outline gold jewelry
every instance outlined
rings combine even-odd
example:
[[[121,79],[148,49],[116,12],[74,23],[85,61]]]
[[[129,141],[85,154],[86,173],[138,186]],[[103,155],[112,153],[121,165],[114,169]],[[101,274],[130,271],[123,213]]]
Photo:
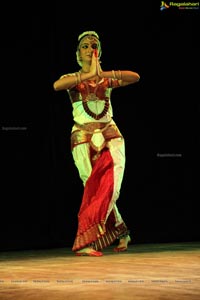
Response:
[[[77,72],[78,82],[78,84],[82,82],[81,81],[80,72]]]
[[[90,94],[85,98],[87,99],[83,100],[83,107],[86,113],[90,116],[96,120],[98,120],[105,116],[108,111],[109,107],[109,98],[107,97],[105,97],[105,103],[103,111],[99,114],[96,114],[90,110],[90,109],[87,102],[88,102],[89,99],[90,101],[90,97],[94,94]],[[99,100],[101,99],[95,98],[95,95],[93,99],[98,100]]]
[[[76,79],[76,84],[80,84],[81,82],[81,76],[80,72],[76,72],[75,75],[76,73],[77,81]]]
[[[114,79],[118,79],[116,77],[116,74],[114,70],[112,70],[112,74]]]
[[[78,84],[78,78],[77,73],[75,73],[76,85]]]
[[[99,99],[96,94],[97,90],[99,87],[99,85],[97,84],[93,92],[90,91],[89,86],[86,80],[85,83],[84,81],[87,90],[87,94],[86,98],[82,100],[83,107],[86,113],[93,118],[93,119],[98,120],[105,116],[107,113],[109,109],[109,99],[108,97],[104,97],[104,99]],[[96,101],[98,100],[104,100],[105,102],[103,111],[101,113],[97,114],[91,111],[88,105],[88,101]]]
[[[119,75],[117,79],[120,80],[122,80],[122,74],[121,70],[118,70],[118,75]]]
[[[98,39],[99,39],[99,35],[94,31],[87,31],[83,32],[83,33],[79,35],[78,40],[79,42],[84,36],[95,37]]]

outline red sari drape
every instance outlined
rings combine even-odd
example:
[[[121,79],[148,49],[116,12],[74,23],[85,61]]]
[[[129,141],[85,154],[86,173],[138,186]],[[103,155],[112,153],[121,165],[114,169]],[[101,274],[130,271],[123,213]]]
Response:
[[[114,166],[112,157],[108,148],[104,148],[101,153],[94,165],[92,172],[86,183],[84,190],[81,206],[78,215],[78,228],[76,236],[72,250],[76,251],[85,247],[92,244],[94,249],[101,249],[111,244],[124,229],[124,224],[120,225],[122,226],[115,227],[115,220],[114,215],[111,210],[110,216],[106,219],[107,211],[111,200],[113,195],[114,181]]]

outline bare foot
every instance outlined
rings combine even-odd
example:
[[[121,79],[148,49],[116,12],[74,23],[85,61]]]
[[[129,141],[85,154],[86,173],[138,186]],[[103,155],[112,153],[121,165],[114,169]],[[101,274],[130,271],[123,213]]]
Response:
[[[129,235],[125,237],[120,239],[119,241],[119,245],[116,247],[114,249],[115,252],[119,252],[126,251],[128,247],[128,243],[132,242],[131,241],[131,239]]]
[[[76,256],[102,256],[103,254],[102,252],[94,250],[94,249],[90,247],[86,247],[86,248],[81,249],[77,251],[76,252]]]

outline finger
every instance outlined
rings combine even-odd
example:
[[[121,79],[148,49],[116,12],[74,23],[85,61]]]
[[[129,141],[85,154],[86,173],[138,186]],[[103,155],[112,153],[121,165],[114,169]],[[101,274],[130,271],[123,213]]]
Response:
[[[98,50],[96,49],[94,49],[94,55],[97,59],[98,55]]]

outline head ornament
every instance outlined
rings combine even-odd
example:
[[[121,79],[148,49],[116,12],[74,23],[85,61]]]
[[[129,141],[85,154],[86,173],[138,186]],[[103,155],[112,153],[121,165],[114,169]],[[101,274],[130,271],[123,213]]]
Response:
[[[82,33],[78,36],[78,40],[80,43],[80,41],[83,37],[87,36],[96,37],[99,41],[99,35],[94,31],[86,31]]]

